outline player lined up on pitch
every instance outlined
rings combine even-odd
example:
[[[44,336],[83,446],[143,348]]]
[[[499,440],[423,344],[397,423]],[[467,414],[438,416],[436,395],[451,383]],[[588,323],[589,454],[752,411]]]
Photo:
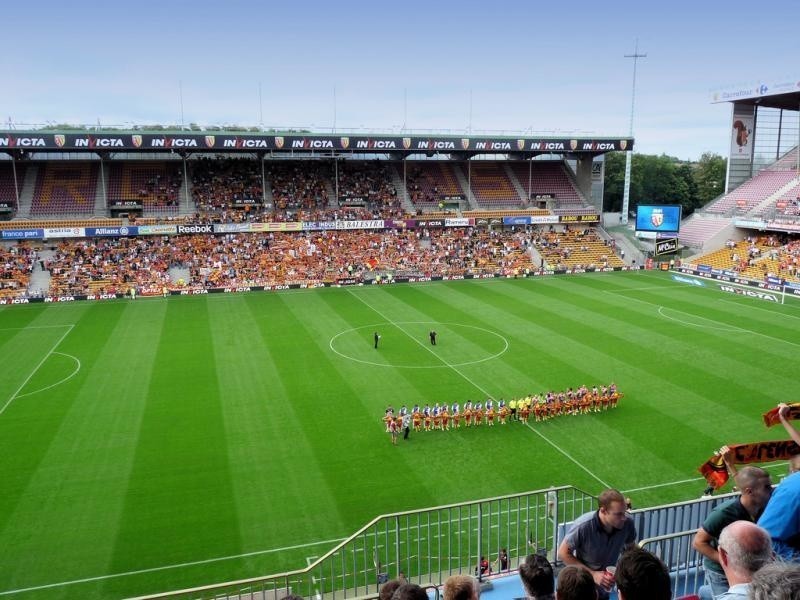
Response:
[[[432,408],[428,403],[423,407],[416,405],[409,411],[405,405],[396,412],[393,406],[387,407],[383,419],[387,432],[405,430],[404,438],[408,437],[408,429],[412,427],[414,431],[448,430],[461,427],[462,423],[467,427],[493,426],[497,420],[503,426],[510,420],[527,424],[532,414],[536,422],[544,421],[560,416],[577,415],[603,411],[617,407],[618,401],[623,395],[614,383],[607,386],[593,387],[581,386],[575,390],[571,388],[565,391],[531,395],[513,399],[507,403],[503,398],[496,401],[490,397],[484,402],[466,401],[462,407],[457,401],[451,405],[436,403]]]

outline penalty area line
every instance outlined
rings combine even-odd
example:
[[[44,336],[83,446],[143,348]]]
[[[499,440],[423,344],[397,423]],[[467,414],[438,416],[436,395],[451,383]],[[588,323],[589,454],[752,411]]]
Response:
[[[19,387],[4,405],[0,409],[0,417],[8,407],[20,394],[20,393],[45,362],[55,351],[69,333],[74,329],[74,325],[67,325],[68,329],[58,340],[30,373]]]

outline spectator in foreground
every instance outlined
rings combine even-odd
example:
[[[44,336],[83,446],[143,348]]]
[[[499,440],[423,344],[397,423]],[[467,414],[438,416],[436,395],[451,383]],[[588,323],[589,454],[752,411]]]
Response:
[[[615,577],[619,592],[619,600],[671,600],[671,584],[668,570],[665,564],[653,554],[637,546],[632,546],[623,552],[617,565]]]
[[[479,600],[480,592],[478,583],[476,579],[467,575],[453,575],[448,577],[444,584],[443,597],[444,600]]]
[[[599,509],[590,518],[576,524],[568,533],[558,549],[558,557],[564,564],[575,566],[587,571],[591,576],[598,588],[599,598],[605,599],[614,583],[614,576],[606,571],[606,567],[616,565],[621,551],[635,542],[636,532],[633,522],[628,517],[624,496],[618,490],[608,489],[601,493],[598,499]]]
[[[598,590],[594,580],[591,574],[588,570],[572,565],[563,568],[558,577],[556,596],[557,600],[597,600],[598,596]]]
[[[777,487],[758,521],[759,525],[764,528],[771,538],[774,551],[782,559],[793,562],[800,562],[800,472],[795,472],[784,479]]]
[[[729,583],[725,576],[718,553],[718,539],[723,529],[728,525],[739,520],[754,521],[760,516],[772,493],[770,475],[760,467],[746,466],[738,471],[735,477],[736,484],[741,491],[741,495],[719,504],[709,514],[693,540],[693,547],[702,554],[706,585],[710,586],[712,594],[715,598],[728,590]]]
[[[379,596],[379,600],[391,600],[394,593],[403,583],[398,579],[393,579],[383,584],[380,590]]]
[[[519,567],[519,575],[528,599],[535,600],[554,600],[554,590],[555,586],[553,569],[547,558],[538,554],[532,554],[527,556]]]
[[[428,600],[427,594],[423,588],[418,585],[410,583],[406,583],[401,585],[397,588],[392,596],[392,600]]]
[[[768,533],[760,527],[749,521],[737,521],[725,527],[720,535],[718,549],[721,564],[730,586],[728,591],[719,596],[714,596],[719,600],[747,600],[751,581],[754,574],[760,569],[774,560],[771,541]]]
[[[753,575],[748,598],[752,600],[797,600],[800,596],[800,565],[782,562],[773,562],[760,569]]]
[[[771,537],[774,550],[780,558],[794,562],[800,562],[800,472],[794,472],[785,478],[775,490],[773,495],[758,521],[759,525],[764,528]],[[785,429],[795,443],[800,442],[800,433],[791,424],[788,419],[789,407],[785,404],[780,404],[778,416]],[[790,471],[796,468],[796,463],[793,458],[790,462]]]

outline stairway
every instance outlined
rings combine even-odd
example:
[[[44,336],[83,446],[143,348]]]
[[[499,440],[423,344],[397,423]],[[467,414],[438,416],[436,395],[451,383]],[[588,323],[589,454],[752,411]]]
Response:
[[[529,199],[523,187],[516,176],[513,171],[510,167],[507,162],[504,166],[504,171],[518,195],[521,201],[522,206],[529,206]]]
[[[93,213],[96,216],[108,216],[109,212],[106,190],[108,189],[108,182],[110,167],[105,163],[100,161],[95,194],[95,203]]]
[[[38,176],[39,167],[35,164],[29,164],[27,168],[25,178],[21,186],[17,213],[18,217],[31,218],[32,201]]]
[[[480,208],[474,198],[474,196],[470,189],[468,180],[461,168],[460,164],[453,164],[452,167],[454,173],[461,187],[465,192],[466,197],[469,210],[479,210]]]
[[[405,187],[401,173],[398,169],[392,168],[392,182],[397,192],[397,195],[401,202],[402,209],[408,214],[414,214],[416,210],[409,197],[406,187]]]

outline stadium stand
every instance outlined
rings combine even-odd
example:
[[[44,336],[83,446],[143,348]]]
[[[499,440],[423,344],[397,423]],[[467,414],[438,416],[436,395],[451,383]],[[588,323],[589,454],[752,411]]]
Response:
[[[626,263],[615,253],[615,249],[606,242],[600,239],[596,232],[591,229],[576,228],[563,231],[553,231],[543,232],[535,238],[535,243],[547,266],[557,269],[564,269],[571,268],[575,269],[619,267]]]
[[[352,161],[340,161],[338,171],[338,206],[363,206],[372,212],[376,212],[391,217],[400,217],[403,213],[397,193],[392,178],[392,174],[388,165],[380,162]]]
[[[21,219],[4,222],[0,222],[0,230],[27,228],[93,227],[118,227],[124,224],[121,219],[101,218],[93,218],[91,219],[41,219],[37,220]],[[154,224],[159,220],[155,219],[151,219],[152,222],[146,224]]]
[[[782,193],[771,205],[756,213],[760,216],[768,215],[773,216],[796,216],[800,215],[800,178],[795,185]]]
[[[97,163],[68,162],[70,163],[45,163],[41,168],[36,184],[30,212],[31,217],[58,216],[82,217],[93,214],[96,196],[99,167]]]
[[[794,179],[795,175],[792,171],[782,170],[774,170],[770,167],[764,170],[732,191],[722,197],[705,208],[705,212],[716,214],[730,214],[734,212],[744,214],[755,208],[762,202],[780,190]]]
[[[0,246],[0,264],[3,268],[0,274],[0,298],[14,298],[24,296],[29,284],[34,260],[36,260],[36,252],[27,242],[21,242],[9,247]]]
[[[486,229],[468,228],[424,231],[424,236],[415,231],[395,230],[351,230],[316,232],[281,232],[257,234],[230,234],[226,236],[180,236],[169,238],[130,238],[87,240],[66,240],[59,243],[56,254],[45,263],[51,274],[50,294],[124,293],[130,286],[137,286],[141,295],[161,293],[164,286],[174,287],[168,276],[169,267],[177,265],[189,269],[190,279],[186,284],[193,288],[333,282],[340,278],[371,279],[383,272],[413,276],[456,275],[490,273],[516,274],[521,270],[533,268],[528,250],[532,242],[532,232],[492,232]]]
[[[141,202],[144,216],[149,213],[160,214],[177,214],[180,202],[183,180],[181,164],[177,162],[161,162],[138,161],[134,162],[111,163],[109,169],[107,198],[110,206],[116,202],[135,201]]]
[[[123,238],[103,240],[72,240],[60,242],[53,257],[45,261],[45,267],[51,274],[49,294],[53,296],[95,293],[124,293],[134,284],[145,294],[160,293],[169,280],[168,271],[170,260],[174,257],[172,245],[160,237],[148,238]]]
[[[0,203],[8,204],[14,211],[17,208],[15,183],[13,169],[12,165],[7,161],[0,164]],[[22,184],[24,180],[26,169],[25,165],[16,165],[17,180],[17,184],[21,193]]]
[[[718,215],[708,216],[701,214],[696,214],[682,221],[679,236],[679,242],[685,246],[702,248],[707,241],[712,239],[732,225],[730,219],[724,218]]]
[[[787,280],[796,282],[800,281],[798,274],[800,270],[800,243],[796,241],[781,245],[775,236],[762,236],[757,238],[753,237],[737,242],[730,240],[725,247],[694,259],[695,263],[709,266],[715,269],[737,272],[743,277],[761,281],[766,277],[780,277]]]
[[[530,198],[537,194],[553,194],[557,203],[556,208],[564,214],[571,214],[570,211],[582,212],[586,208],[586,204],[568,176],[564,163],[560,161],[539,161],[509,163],[513,173],[526,193],[526,197]]]
[[[480,161],[472,161],[471,166],[471,176],[470,183],[472,190],[473,196],[479,208],[519,208],[523,203],[508,176],[500,163]]]
[[[199,158],[191,162],[192,166],[192,189],[191,194],[196,207],[200,211],[212,211],[232,209],[234,204],[249,201],[261,203],[263,198],[261,166],[256,161],[248,159],[220,158],[213,159],[207,158]]]
[[[406,186],[409,197],[415,207],[422,209],[434,209],[438,207],[442,196],[466,196],[465,192],[461,187],[451,164],[444,161],[417,161],[406,164]],[[402,166],[400,172],[402,177]]]
[[[308,210],[321,209],[328,205],[331,182],[329,178],[329,166],[316,163],[287,162],[289,163],[270,163],[267,168],[266,178],[271,188],[275,210],[302,209]]]

